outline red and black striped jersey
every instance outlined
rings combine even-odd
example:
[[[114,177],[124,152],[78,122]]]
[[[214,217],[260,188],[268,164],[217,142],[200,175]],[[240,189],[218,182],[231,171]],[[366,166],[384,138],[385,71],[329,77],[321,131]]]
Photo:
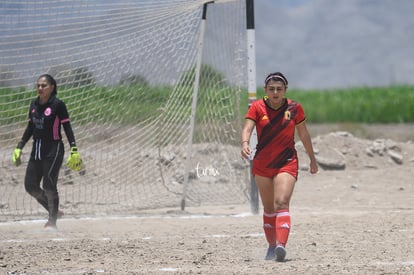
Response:
[[[291,158],[296,154],[294,137],[296,125],[306,120],[306,118],[301,104],[292,100],[287,98],[279,109],[276,110],[270,107],[266,101],[268,97],[264,97],[263,99],[255,101],[250,107],[245,117],[247,119],[255,120],[258,140],[256,151],[255,158],[260,159],[268,159],[269,161],[267,168],[277,168],[284,163],[287,159]]]

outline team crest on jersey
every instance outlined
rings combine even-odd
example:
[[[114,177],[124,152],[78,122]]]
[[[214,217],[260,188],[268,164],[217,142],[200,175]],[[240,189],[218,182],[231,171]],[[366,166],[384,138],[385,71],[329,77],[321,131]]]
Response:
[[[268,120],[269,118],[268,119],[267,115],[265,115],[260,119],[263,120]]]
[[[290,120],[291,119],[291,115],[290,111],[286,110],[288,111],[285,111],[284,115],[285,119],[286,120]]]
[[[51,113],[51,108],[49,107],[45,109],[44,114],[45,116],[49,116]]]

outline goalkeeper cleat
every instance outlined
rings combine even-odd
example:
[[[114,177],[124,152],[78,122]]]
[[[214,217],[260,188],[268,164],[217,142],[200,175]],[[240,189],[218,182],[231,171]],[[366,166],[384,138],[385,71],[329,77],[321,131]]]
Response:
[[[59,209],[57,213],[57,219],[61,219],[64,215],[64,212],[63,211]]]
[[[269,246],[269,247],[266,254],[265,259],[266,260],[274,260],[276,256],[275,251],[275,247],[273,246]]]
[[[282,245],[278,245],[275,250],[276,257],[276,261],[281,262],[283,262],[285,258],[286,254],[286,249]]]
[[[44,229],[47,230],[52,230],[56,231],[57,229],[56,222],[50,220],[49,219],[45,225],[44,224]]]

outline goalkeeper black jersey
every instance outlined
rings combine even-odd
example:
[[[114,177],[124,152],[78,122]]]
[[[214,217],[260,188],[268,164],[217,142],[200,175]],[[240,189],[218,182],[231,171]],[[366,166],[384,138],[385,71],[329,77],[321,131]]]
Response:
[[[63,125],[67,138],[71,147],[76,145],[75,138],[72,130],[68,113],[65,103],[57,98],[56,96],[52,95],[46,104],[40,105],[39,97],[30,104],[28,119],[28,124],[22,138],[17,147],[22,149],[32,135],[36,147],[37,145],[45,147],[42,149],[47,149],[51,143],[62,141],[61,129],[61,125]]]

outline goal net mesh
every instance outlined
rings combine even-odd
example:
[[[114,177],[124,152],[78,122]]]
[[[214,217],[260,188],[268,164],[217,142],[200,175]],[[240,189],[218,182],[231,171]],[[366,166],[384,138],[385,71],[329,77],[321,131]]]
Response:
[[[21,166],[15,167],[11,161],[11,155],[26,128],[29,104],[37,96],[35,86],[38,76],[44,73],[52,74],[58,82],[58,95],[67,105],[80,154],[85,164],[85,171],[72,172],[65,165],[69,150],[66,137],[62,131],[66,152],[58,183],[61,207],[68,215],[127,215],[150,209],[178,207],[184,195],[187,206],[217,205],[249,203],[248,183],[249,179],[247,164],[240,159],[239,135],[245,109],[242,103],[246,96],[246,52],[245,1],[218,1],[208,4],[204,36],[202,31],[203,0],[135,1],[78,1],[58,0],[54,1],[7,1],[0,4],[0,182],[0,207],[1,219],[22,219],[45,215],[45,211],[24,189],[25,170],[31,151],[31,140],[24,146]],[[191,115],[195,91],[194,86],[197,67],[201,68],[199,76],[195,117]],[[200,67],[198,62],[199,50],[202,57]],[[194,132],[190,124],[194,118]],[[189,179],[185,188],[186,174]],[[186,162],[191,164],[186,170]]]

